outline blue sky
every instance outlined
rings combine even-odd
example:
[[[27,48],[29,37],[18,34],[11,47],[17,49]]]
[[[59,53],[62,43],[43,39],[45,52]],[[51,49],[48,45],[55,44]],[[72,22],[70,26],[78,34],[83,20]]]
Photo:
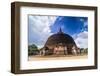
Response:
[[[28,40],[29,44],[35,44],[39,47],[38,48],[44,47],[43,46],[45,43],[48,37],[55,33],[56,33],[60,30],[58,29],[61,28],[63,32],[72,36],[73,37],[75,42],[76,42],[77,46],[81,48],[87,48],[88,46],[88,42],[87,44],[88,40],[88,18],[86,17],[79,17],[63,16],[39,16],[29,15],[28,18],[29,19],[28,26],[29,27],[28,30]]]
[[[87,17],[78,17],[64,16],[58,16],[58,17],[53,25],[54,26],[49,27],[51,28],[51,32],[55,33],[56,32],[57,32],[60,27],[62,28],[63,32],[64,32],[71,35],[79,33],[83,31],[88,31],[87,20],[88,20]]]

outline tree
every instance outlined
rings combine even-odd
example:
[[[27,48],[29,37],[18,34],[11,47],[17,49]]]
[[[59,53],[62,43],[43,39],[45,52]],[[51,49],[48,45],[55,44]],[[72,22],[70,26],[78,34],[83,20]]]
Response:
[[[88,52],[88,48],[86,48],[85,51],[86,55]]]
[[[30,45],[28,47],[28,55],[37,55],[39,52],[38,47],[34,44]]]

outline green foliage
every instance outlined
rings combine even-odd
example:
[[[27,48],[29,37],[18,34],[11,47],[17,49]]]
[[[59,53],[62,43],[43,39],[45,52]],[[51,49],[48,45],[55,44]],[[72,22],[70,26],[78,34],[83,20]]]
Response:
[[[80,50],[81,54],[88,54],[88,48],[81,48]]]
[[[84,49],[84,52],[87,53],[88,53],[88,48]]]
[[[30,45],[28,47],[28,55],[37,55],[39,51],[37,46],[34,44]]]

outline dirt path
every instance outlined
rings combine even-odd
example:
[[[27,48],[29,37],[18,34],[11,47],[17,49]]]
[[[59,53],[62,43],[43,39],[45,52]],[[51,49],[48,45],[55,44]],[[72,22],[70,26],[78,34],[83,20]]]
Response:
[[[35,59],[35,61],[46,60],[64,60],[77,59],[85,59],[89,57],[86,55],[80,55],[76,56],[70,55],[66,56],[62,55],[64,56],[29,56],[28,60],[30,61],[34,61]]]

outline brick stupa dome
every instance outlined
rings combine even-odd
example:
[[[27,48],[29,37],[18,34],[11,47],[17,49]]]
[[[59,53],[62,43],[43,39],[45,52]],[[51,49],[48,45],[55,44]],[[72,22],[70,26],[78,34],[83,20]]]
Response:
[[[50,36],[47,40],[44,47],[49,47],[47,48],[52,49],[56,46],[60,46],[59,45],[63,46],[67,46],[67,47],[69,51],[69,53],[70,53],[73,46],[77,47],[75,43],[73,38],[69,35],[63,32],[62,33],[61,27],[58,33],[57,31],[57,33]]]

